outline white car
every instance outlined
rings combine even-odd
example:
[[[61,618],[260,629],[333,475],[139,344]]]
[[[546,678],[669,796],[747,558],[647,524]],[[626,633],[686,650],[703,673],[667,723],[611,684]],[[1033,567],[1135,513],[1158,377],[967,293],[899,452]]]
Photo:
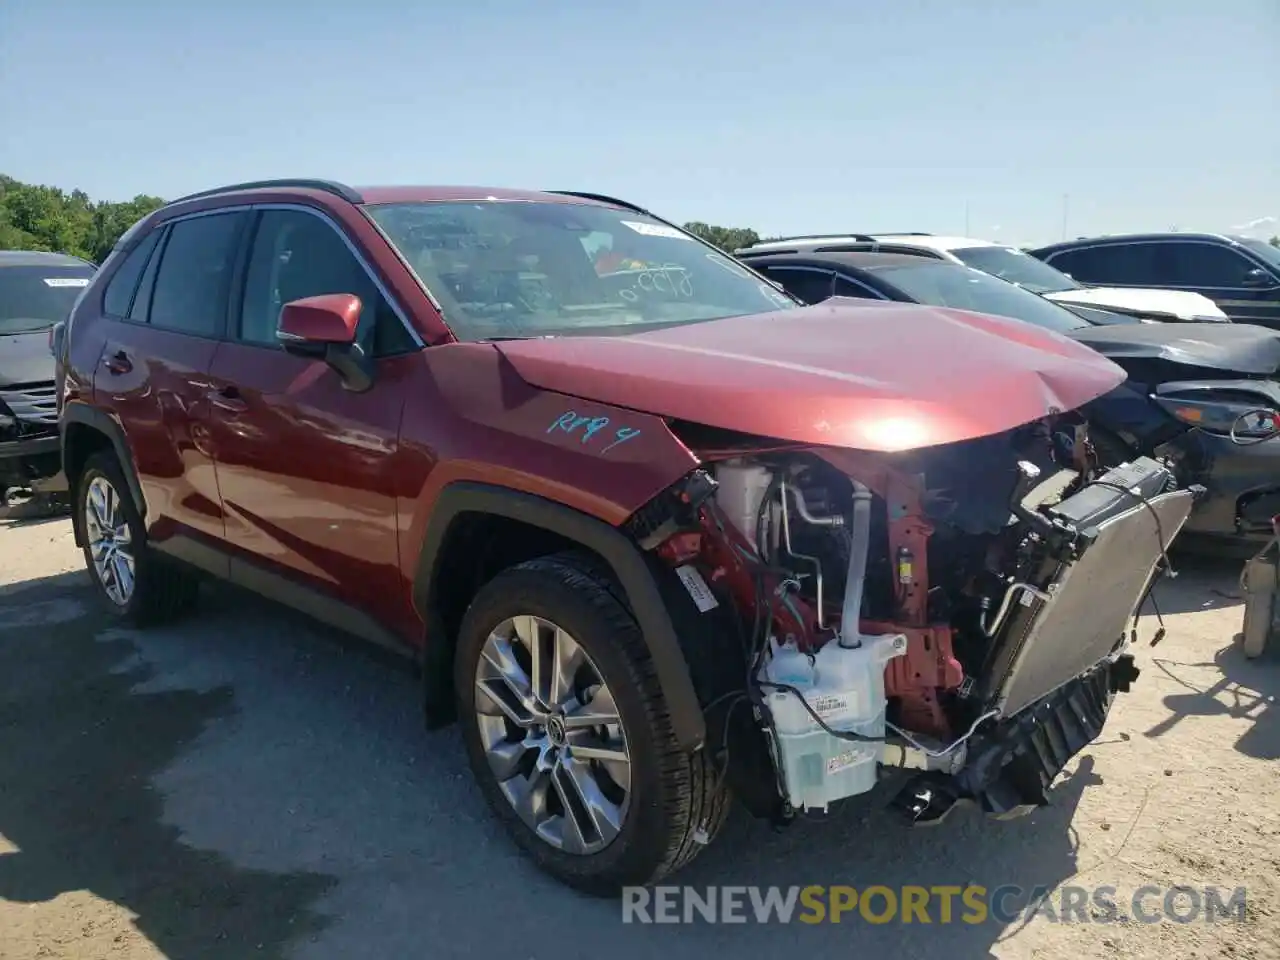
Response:
[[[856,234],[792,237],[762,242],[736,252],[780,252],[786,250],[807,250],[833,252],[839,250],[872,250],[932,257],[976,268],[1065,305],[1076,305],[1126,314],[1146,321],[1230,322],[1228,317],[1212,300],[1198,293],[1171,290],[1084,285],[1051,266],[1014,247],[982,240],[917,233],[898,234]]]

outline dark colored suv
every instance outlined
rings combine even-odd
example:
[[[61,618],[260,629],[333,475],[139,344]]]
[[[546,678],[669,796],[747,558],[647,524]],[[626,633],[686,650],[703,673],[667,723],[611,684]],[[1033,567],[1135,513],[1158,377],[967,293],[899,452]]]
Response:
[[[1199,293],[1213,300],[1234,322],[1255,324],[1280,329],[1280,249],[1262,240],[1218,234],[1167,233],[1101,237],[1056,243],[1028,252],[1080,282],[1120,287],[1160,287]]]
[[[908,305],[804,306],[718,250],[632,204],[593,195],[466,188],[359,188],[319,181],[276,181],[227,187],[169,203],[126,233],[80,301],[61,339],[63,457],[74,486],[74,533],[109,610],[151,623],[189,608],[201,573],[254,589],[417,659],[429,725],[460,719],[470,764],[493,810],[543,869],[593,893],[652,881],[687,862],[717,833],[732,793],[755,814],[780,822],[874,788],[885,764],[905,772],[899,808],[915,821],[937,819],[966,797],[998,816],[1030,811],[1068,760],[1100,733],[1115,693],[1136,677],[1124,628],[1192,506],[1163,464],[1143,459],[1098,484],[1079,407],[1122,382],[1124,371],[1086,347],[1013,321]]]
[[[49,350],[50,329],[67,318],[75,301],[87,285],[96,267],[79,258],[51,252],[0,251],[0,510],[6,506],[10,489],[56,492],[61,485],[54,362]]]

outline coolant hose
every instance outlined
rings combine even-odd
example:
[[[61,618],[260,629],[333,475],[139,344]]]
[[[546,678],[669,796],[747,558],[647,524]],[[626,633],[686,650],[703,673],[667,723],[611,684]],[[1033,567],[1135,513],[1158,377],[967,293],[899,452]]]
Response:
[[[851,648],[862,646],[859,627],[870,543],[872,494],[866,486],[856,481],[851,481],[853,490],[850,557],[842,605],[839,643],[842,647]]]

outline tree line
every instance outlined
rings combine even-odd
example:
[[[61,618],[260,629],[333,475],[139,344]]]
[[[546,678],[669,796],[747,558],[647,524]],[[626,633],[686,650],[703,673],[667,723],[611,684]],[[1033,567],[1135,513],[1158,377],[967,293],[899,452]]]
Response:
[[[81,190],[66,191],[52,186],[25,183],[0,173],[0,249],[62,252],[101,264],[119,238],[133,224],[165,203],[161,197],[141,194],[128,201],[93,201]],[[761,242],[761,236],[751,228],[718,226],[698,221],[684,223],[684,229],[729,252]],[[1271,239],[1272,244],[1280,247],[1279,236]]]
[[[0,249],[48,251],[65,253],[98,263],[103,261],[121,235],[134,223],[162,205],[164,201],[160,197],[140,195],[126,202],[93,201],[81,190],[65,191],[55,187],[25,183],[0,173]]]

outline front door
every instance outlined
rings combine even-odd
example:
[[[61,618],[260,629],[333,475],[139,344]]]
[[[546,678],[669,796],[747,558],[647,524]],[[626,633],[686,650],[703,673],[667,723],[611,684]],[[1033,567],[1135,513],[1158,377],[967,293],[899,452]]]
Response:
[[[235,552],[233,578],[299,606],[309,606],[299,587],[315,595],[316,613],[330,620],[343,619],[334,603],[365,613],[393,631],[413,614],[397,605],[399,569],[395,477],[400,423],[413,344],[401,320],[336,226],[317,212],[296,206],[258,210],[238,304],[226,341],[219,346],[210,369],[212,415],[209,420],[228,541]],[[285,354],[275,336],[281,306],[291,300],[327,293],[354,293],[364,303],[358,337],[379,358],[373,386],[364,392],[351,392],[325,362]],[[346,619],[345,627],[367,635],[365,627]]]
[[[1270,275],[1262,265],[1235,247],[1202,241],[1167,241],[1153,245],[1156,274],[1167,279],[1159,285],[1172,289],[1193,291],[1210,298],[1236,323],[1249,323],[1280,329],[1280,281],[1273,276],[1270,283],[1259,283],[1258,277]]]

